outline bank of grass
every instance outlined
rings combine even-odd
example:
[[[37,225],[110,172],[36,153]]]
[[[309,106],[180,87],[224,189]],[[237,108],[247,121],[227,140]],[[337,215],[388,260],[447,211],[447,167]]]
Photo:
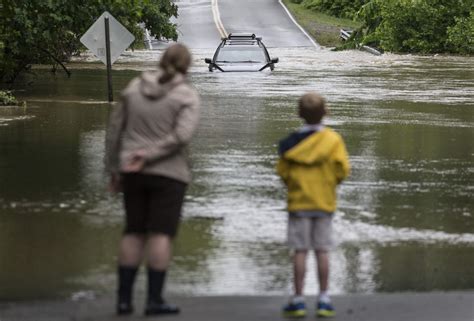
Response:
[[[321,46],[332,47],[340,46],[343,43],[339,36],[341,28],[355,29],[361,26],[360,24],[354,21],[347,19],[336,18],[325,14],[308,9],[300,4],[294,3],[290,0],[282,0],[282,1],[297,21]]]

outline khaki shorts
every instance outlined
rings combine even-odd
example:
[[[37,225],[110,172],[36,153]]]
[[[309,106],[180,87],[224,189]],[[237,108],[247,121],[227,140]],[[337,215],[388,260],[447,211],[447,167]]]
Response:
[[[327,251],[333,247],[332,230],[332,218],[330,217],[319,218],[305,217],[295,217],[290,214],[288,224],[288,244],[291,249],[296,250],[308,250],[312,249],[316,250]]]

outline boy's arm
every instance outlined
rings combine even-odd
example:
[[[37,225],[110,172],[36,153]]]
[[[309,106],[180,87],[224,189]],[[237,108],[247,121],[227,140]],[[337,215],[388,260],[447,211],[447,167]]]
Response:
[[[341,138],[335,148],[333,155],[334,172],[336,177],[337,183],[339,184],[346,178],[347,178],[350,172],[350,166],[348,158],[348,154],[343,140]]]
[[[284,159],[285,158],[280,157],[277,163],[276,170],[278,175],[281,177],[285,184],[286,184],[288,179],[289,173],[289,162]]]

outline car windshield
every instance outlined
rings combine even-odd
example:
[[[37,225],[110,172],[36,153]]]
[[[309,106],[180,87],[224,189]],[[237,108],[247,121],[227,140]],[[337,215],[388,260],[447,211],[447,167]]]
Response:
[[[256,46],[225,46],[220,49],[216,62],[249,62],[262,63],[266,62],[265,56],[263,51],[260,47]]]

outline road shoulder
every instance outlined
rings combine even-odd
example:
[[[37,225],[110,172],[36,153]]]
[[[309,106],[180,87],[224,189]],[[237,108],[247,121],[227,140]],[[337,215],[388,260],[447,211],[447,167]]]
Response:
[[[342,41],[339,37],[339,32],[341,28],[354,29],[358,27],[359,23],[353,21],[348,19],[341,19],[337,18],[305,8],[300,4],[293,3],[291,0],[282,0],[283,4],[284,4],[301,27],[305,29],[316,41],[319,45],[327,47],[335,47],[341,45]]]

